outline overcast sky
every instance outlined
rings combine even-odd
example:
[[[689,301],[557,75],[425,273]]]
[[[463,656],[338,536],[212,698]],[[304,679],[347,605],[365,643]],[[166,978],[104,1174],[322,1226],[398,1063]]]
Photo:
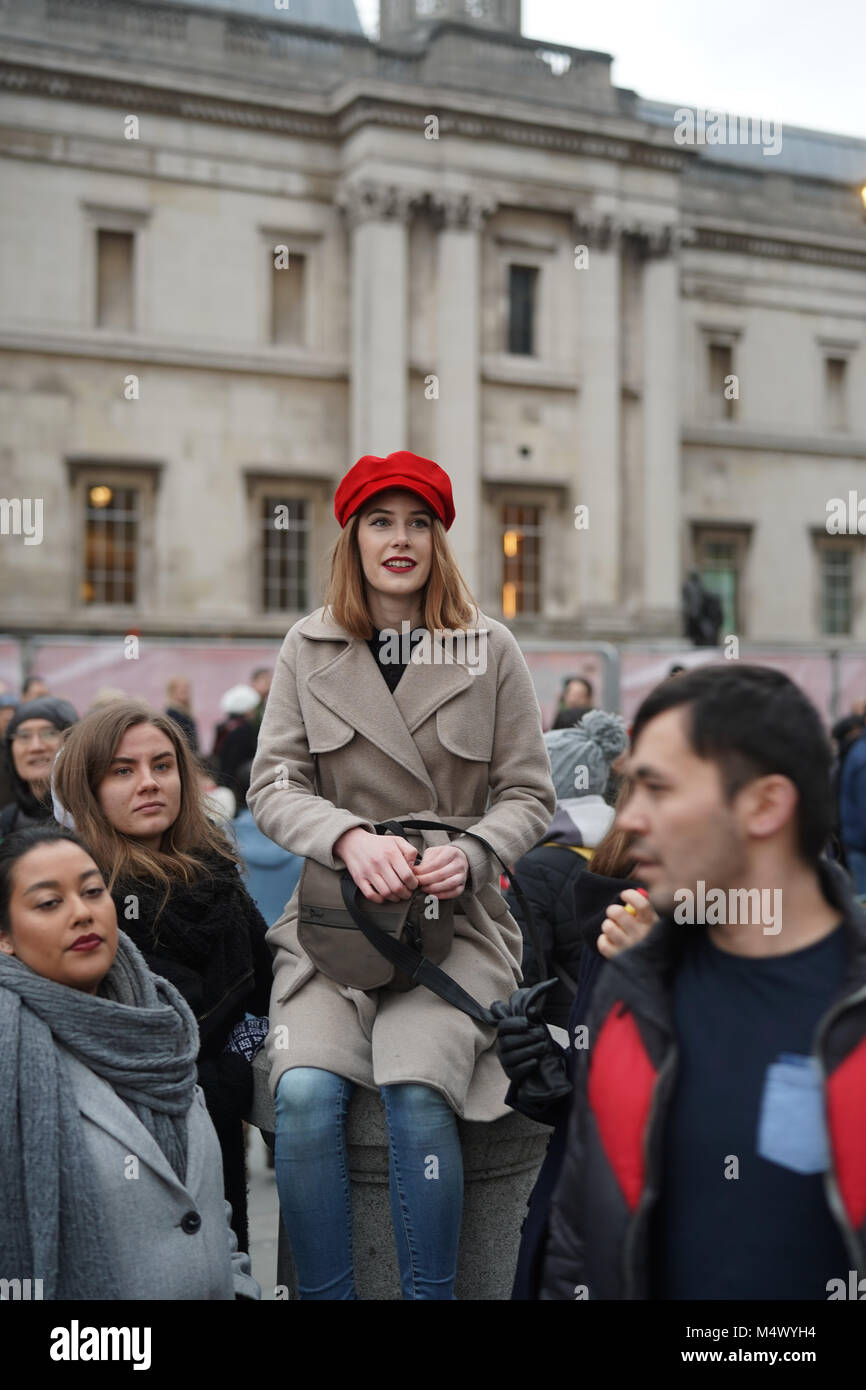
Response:
[[[866,0],[688,0],[539,0],[523,0],[523,30],[525,35],[612,53],[614,84],[638,90],[644,96],[685,105],[702,106],[866,138]],[[377,11],[377,0],[356,0],[363,23]]]

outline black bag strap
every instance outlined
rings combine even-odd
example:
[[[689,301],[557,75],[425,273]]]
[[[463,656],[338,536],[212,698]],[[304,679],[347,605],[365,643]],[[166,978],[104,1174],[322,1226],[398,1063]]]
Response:
[[[545,978],[547,971],[546,954],[543,943],[530,903],[513,873],[486,839],[478,834],[444,822],[425,820],[409,820],[405,821],[389,820],[376,826],[377,834],[384,830],[402,835],[406,829],[437,829],[469,837],[480,843],[498,862],[508,879],[523,914],[527,929],[536,957],[539,979]]]
[[[346,871],[341,877],[341,889],[346,908],[368,941],[387,959],[416,983],[424,985],[448,1003],[484,1024],[495,1025],[497,1018],[445,972],[413,948],[380,929],[367,915],[360,890]],[[404,821],[390,820],[376,825],[377,833],[390,833],[404,836],[405,831],[415,829],[441,830],[476,839],[498,861],[510,881],[525,917],[537,956],[541,979],[546,974],[546,961],[542,943],[528,900],[508,867],[486,839],[475,833],[443,822],[420,820]]]
[[[494,1025],[496,1021],[491,1011],[480,1004],[451,977],[419,952],[382,930],[368,917],[363,905],[363,898],[358,887],[347,872],[341,875],[341,888],[345,905],[366,939],[390,962],[409,976],[415,983],[424,985],[448,1003],[484,1024]]]

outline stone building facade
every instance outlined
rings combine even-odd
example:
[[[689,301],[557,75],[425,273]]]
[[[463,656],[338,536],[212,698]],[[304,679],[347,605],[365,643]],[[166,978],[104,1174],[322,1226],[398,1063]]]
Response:
[[[439,461],[453,477],[457,517],[450,536],[481,605],[525,636],[576,639],[678,636],[681,581],[695,567],[724,600],[725,628],[751,640],[866,639],[866,560],[856,518],[843,535],[827,532],[827,502],[866,494],[866,228],[859,187],[866,182],[866,142],[785,129],[778,151],[758,126],[725,139],[701,111],[684,134],[682,113],[612,86],[609,55],[530,40],[520,33],[520,0],[382,0],[379,42],[363,34],[350,0],[185,4],[146,0],[0,0],[0,446],[3,462],[0,568],[5,631],[274,637],[319,601],[328,548],[337,531],[330,507],[335,482],[359,454],[408,448]],[[38,499],[42,536],[24,534]]]

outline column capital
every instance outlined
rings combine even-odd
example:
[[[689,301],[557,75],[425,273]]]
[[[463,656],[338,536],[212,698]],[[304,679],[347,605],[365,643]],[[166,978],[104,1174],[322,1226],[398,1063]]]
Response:
[[[335,203],[345,214],[349,225],[353,227],[369,221],[396,221],[408,223],[413,209],[425,197],[422,192],[401,187],[397,185],[371,180],[360,180],[338,184],[335,195]]]
[[[696,239],[694,229],[675,223],[646,222],[638,217],[605,213],[595,213],[578,208],[574,214],[574,231],[576,236],[589,247],[604,250],[619,250],[627,239],[640,259],[654,259],[675,255],[681,246]]]
[[[618,250],[623,234],[623,224],[621,219],[609,213],[600,213],[582,208],[576,208],[573,215],[573,231],[579,241],[591,249],[605,250]]]
[[[464,230],[479,231],[484,220],[495,212],[498,201],[491,195],[444,190],[433,192],[430,196],[430,202],[439,226],[447,230]]]

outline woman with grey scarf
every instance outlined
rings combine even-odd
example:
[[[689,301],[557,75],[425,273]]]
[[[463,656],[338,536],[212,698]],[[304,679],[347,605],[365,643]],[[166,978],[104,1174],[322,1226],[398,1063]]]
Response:
[[[238,1253],[223,1193],[219,1143],[195,1080],[198,1037],[194,1016],[175,987],[149,971],[136,947],[118,928],[115,907],[96,864],[78,839],[65,829],[38,826],[15,832],[0,845],[0,1192],[0,1283],[30,1280],[38,1298],[59,1300],[224,1299],[261,1297],[246,1256]]]

